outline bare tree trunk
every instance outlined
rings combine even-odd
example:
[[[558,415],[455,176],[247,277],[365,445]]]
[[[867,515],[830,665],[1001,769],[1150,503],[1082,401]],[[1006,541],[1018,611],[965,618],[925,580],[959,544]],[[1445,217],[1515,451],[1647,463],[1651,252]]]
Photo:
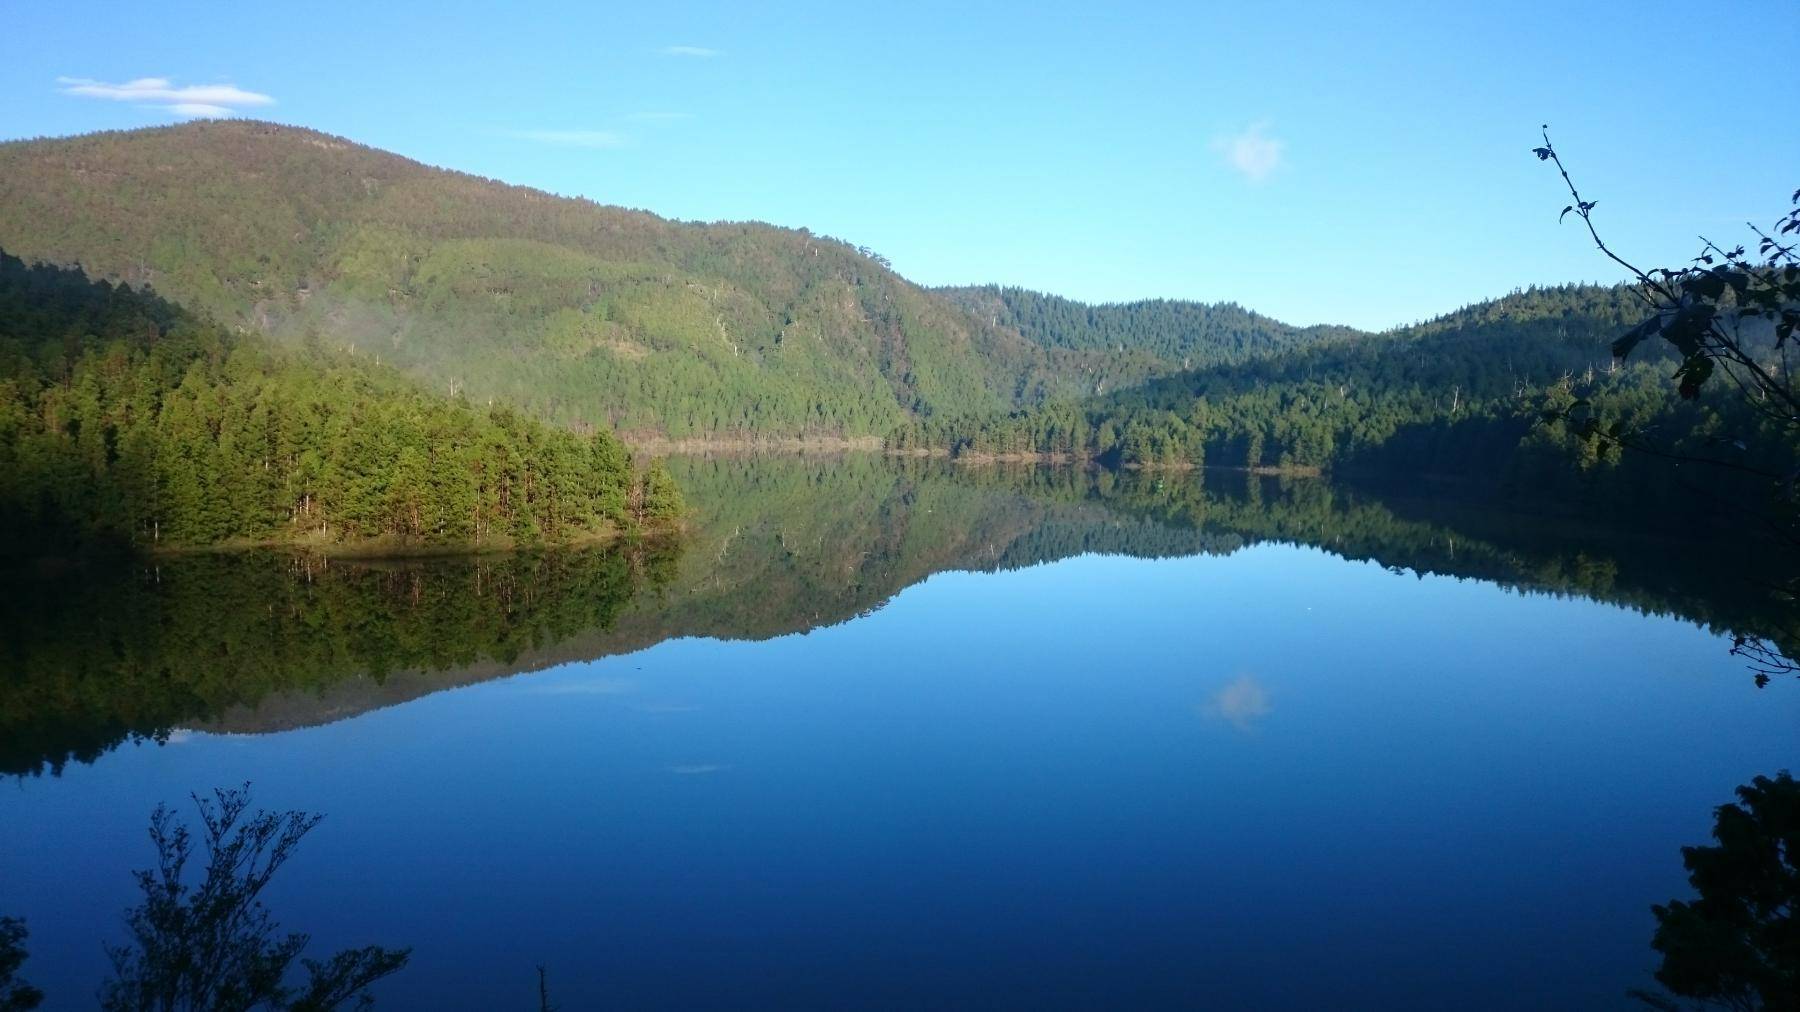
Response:
[[[550,1004],[548,995],[547,982],[547,968],[541,964],[536,967],[539,978],[540,1002],[540,1012],[556,1012],[555,1007]]]

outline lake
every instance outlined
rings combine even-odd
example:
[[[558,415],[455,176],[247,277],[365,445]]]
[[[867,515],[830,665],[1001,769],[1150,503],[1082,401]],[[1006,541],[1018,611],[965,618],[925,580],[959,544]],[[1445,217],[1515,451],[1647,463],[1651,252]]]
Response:
[[[1732,630],[1794,637],[1795,619],[1766,602],[1742,559],[1562,520],[1412,500],[1301,480],[988,468],[846,459],[677,460],[677,476],[703,511],[684,543],[401,564],[208,555],[8,582],[0,705],[0,911],[30,923],[28,978],[59,1008],[89,1006],[136,892],[130,873],[154,860],[145,822],[157,803],[249,781],[258,804],[327,814],[264,897],[284,927],[312,934],[312,956],[368,943],[413,946],[412,963],[376,989],[383,1008],[536,1008],[539,964],[565,1010],[601,1007],[873,1007],[1624,1008],[1655,966],[1650,905],[1689,895],[1679,848],[1706,841],[1715,808],[1752,777],[1791,767],[1800,741],[1800,685],[1758,686],[1728,649]]]

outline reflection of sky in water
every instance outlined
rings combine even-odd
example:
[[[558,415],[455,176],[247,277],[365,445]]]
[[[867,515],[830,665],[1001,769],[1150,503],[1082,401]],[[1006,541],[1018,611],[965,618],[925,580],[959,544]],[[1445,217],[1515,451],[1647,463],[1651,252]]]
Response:
[[[617,696],[638,691],[638,684],[634,679],[595,676],[570,680],[550,681],[527,686],[523,691],[547,695],[588,695]]]
[[[450,691],[327,726],[268,736],[188,735],[180,748],[138,746],[0,791],[0,909],[32,919],[32,978],[61,1006],[90,996],[132,890],[127,870],[147,861],[144,821],[154,802],[251,779],[262,803],[329,813],[268,897],[288,928],[312,932],[317,951],[375,942],[415,945],[414,964],[381,992],[386,1007],[527,1007],[542,962],[563,1008],[723,1005],[1154,1004],[1296,1007],[1599,1007],[1623,1006],[1623,988],[1648,982],[1650,905],[1683,893],[1678,847],[1705,839],[1712,809],[1747,777],[1793,765],[1797,695],[1783,684],[1758,692],[1717,640],[1681,622],[1447,578],[1414,578],[1310,550],[1264,545],[1227,557],[1150,561],[1090,557],[998,575],[938,574],[865,619],[763,642],[671,641],[646,651]],[[1196,706],[1217,731],[1196,734]]]

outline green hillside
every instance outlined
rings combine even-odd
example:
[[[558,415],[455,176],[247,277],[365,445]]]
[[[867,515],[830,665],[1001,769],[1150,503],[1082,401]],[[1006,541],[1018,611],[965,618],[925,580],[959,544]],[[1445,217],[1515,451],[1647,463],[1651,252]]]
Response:
[[[209,121],[172,127],[0,144],[0,246],[22,257],[82,267],[96,277],[145,286],[214,318],[296,342],[308,339],[398,366],[443,392],[499,401],[559,424],[608,425],[633,435],[876,435],[913,416],[1007,409],[1143,379],[1146,369],[1091,350],[1043,347],[899,278],[874,258],[839,240],[757,223],[689,224],[434,168],[309,130],[247,121]]]
[[[938,293],[994,325],[1009,328],[1044,348],[1109,353],[1135,363],[1149,375],[1226,365],[1289,352],[1324,341],[1357,337],[1362,333],[1351,328],[1334,326],[1295,327],[1266,317],[1233,303],[1212,304],[1164,299],[1094,305],[1018,287],[986,286],[936,288]]]

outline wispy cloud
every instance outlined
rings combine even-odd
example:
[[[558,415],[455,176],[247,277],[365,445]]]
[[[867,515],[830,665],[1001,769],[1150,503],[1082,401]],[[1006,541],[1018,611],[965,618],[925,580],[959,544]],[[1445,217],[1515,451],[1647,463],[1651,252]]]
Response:
[[[652,124],[662,124],[686,121],[694,118],[693,113],[666,111],[645,111],[630,114],[625,118],[632,122]]]
[[[663,48],[660,52],[665,56],[689,58],[709,59],[722,55],[720,51],[712,48],[687,45],[672,45]]]
[[[1249,732],[1273,711],[1268,691],[1253,675],[1244,674],[1217,690],[1201,710],[1208,716],[1225,721],[1240,731]]]
[[[234,114],[234,110],[220,105],[201,103],[176,103],[165,107],[170,111],[180,115],[195,117],[217,118],[228,117]]]
[[[176,86],[171,79],[153,77],[136,79],[121,83],[110,83],[87,78],[57,77],[57,83],[62,93],[74,96],[128,102],[186,117],[226,117],[238,114],[246,109],[273,105],[276,99],[266,94],[246,90],[230,84]]]
[[[1253,183],[1262,183],[1283,166],[1285,159],[1285,142],[1268,134],[1269,126],[1266,122],[1257,122],[1238,134],[1214,138],[1213,149],[1222,155],[1227,165]]]
[[[669,773],[680,775],[701,775],[722,772],[731,768],[727,765],[704,763],[686,764],[671,765],[666,768]]]
[[[616,149],[629,146],[632,140],[626,135],[617,131],[603,130],[523,130],[512,132],[512,136],[540,143],[568,147],[592,149]]]

